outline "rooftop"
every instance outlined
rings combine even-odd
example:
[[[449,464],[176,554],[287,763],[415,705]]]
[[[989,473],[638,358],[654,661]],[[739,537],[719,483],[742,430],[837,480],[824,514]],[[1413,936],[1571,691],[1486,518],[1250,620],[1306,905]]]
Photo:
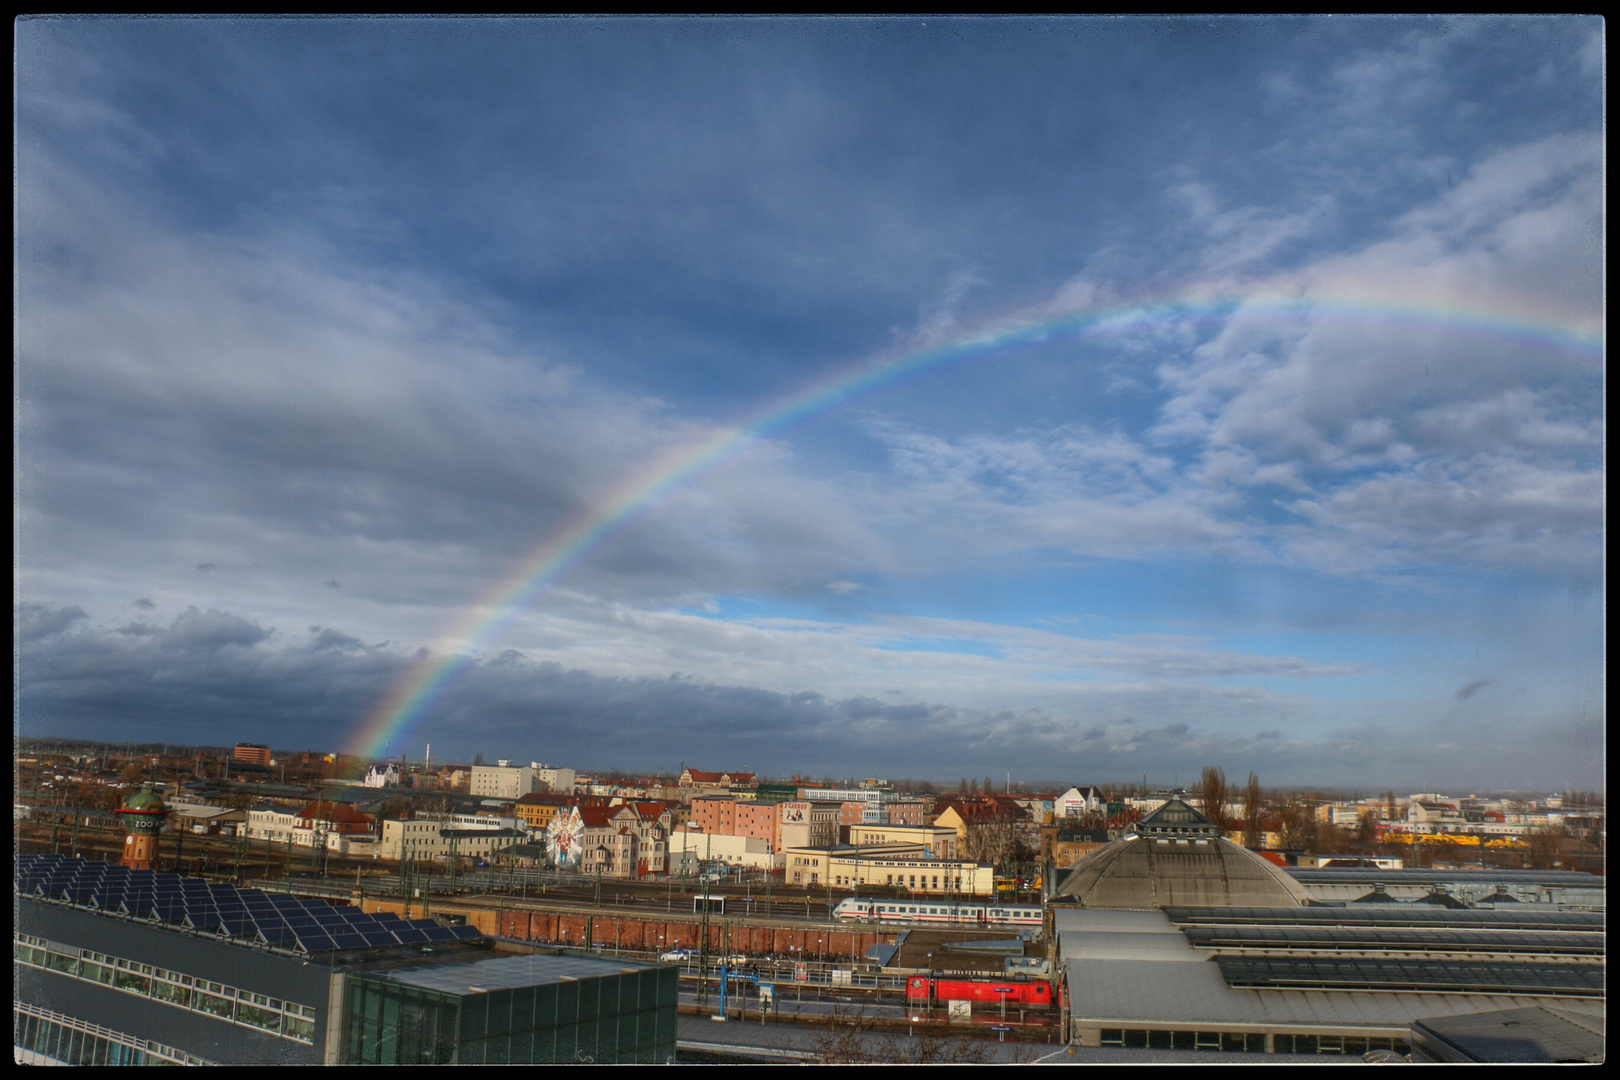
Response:
[[[561,954],[530,954],[498,957],[449,966],[404,969],[387,972],[385,977],[399,983],[461,996],[488,991],[589,979],[658,969],[656,965]]]

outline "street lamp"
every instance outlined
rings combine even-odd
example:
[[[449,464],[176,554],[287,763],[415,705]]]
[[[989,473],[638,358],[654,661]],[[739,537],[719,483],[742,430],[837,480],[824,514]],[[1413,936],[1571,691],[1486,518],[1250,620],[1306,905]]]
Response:
[[[926,954],[928,972],[925,985],[924,1010],[925,1021],[931,1021],[931,1009],[933,989],[933,979],[932,956],[931,952]]]

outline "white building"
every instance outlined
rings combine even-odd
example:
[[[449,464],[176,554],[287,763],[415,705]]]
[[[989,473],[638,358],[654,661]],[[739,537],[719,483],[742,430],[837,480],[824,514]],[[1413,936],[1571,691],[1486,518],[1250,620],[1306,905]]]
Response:
[[[835,802],[802,800],[782,803],[779,810],[779,847],[798,846],[828,846],[836,843],[839,831],[839,812],[842,804]]]
[[[437,860],[448,856],[453,848],[459,858],[488,858],[505,850],[522,838],[508,829],[458,829],[439,821],[418,819],[409,821],[387,820],[383,821],[382,838],[375,846],[376,857],[397,861],[403,858]]]
[[[1101,809],[1104,803],[1102,793],[1092,785],[1084,788],[1072,787],[1055,799],[1053,808],[1055,816],[1063,818],[1077,818]]]
[[[575,770],[555,767],[532,761],[528,766],[518,766],[505,759],[494,766],[476,765],[471,768],[469,791],[471,795],[514,801],[526,794],[547,793],[572,794],[575,779]]]
[[[283,806],[266,803],[252,808],[248,811],[247,824],[247,835],[250,840],[261,840],[273,843],[289,843],[301,823],[298,810]]]
[[[398,786],[400,779],[398,767],[390,763],[382,765],[372,765],[368,770],[361,784],[368,788],[378,788],[386,786]]]
[[[722,863],[728,866],[769,871],[783,867],[782,855],[771,852],[768,842],[754,837],[695,832],[677,831],[669,835],[669,857],[676,866],[692,866],[703,861]]]

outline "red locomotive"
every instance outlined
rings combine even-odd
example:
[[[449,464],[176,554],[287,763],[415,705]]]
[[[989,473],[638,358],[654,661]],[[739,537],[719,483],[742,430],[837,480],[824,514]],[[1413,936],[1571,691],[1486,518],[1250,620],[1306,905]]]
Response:
[[[931,978],[926,976],[913,976],[907,980],[906,995],[908,1005],[955,1000],[989,1003],[993,1004],[1005,1000],[1008,1004],[1026,1007],[1049,1007],[1057,1003],[1051,984],[1044,980],[988,979],[984,980]]]

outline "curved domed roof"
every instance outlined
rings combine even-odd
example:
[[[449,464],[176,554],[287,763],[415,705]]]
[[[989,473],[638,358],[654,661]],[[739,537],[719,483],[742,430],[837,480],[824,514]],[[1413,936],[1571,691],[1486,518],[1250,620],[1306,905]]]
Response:
[[[161,796],[153,790],[151,786],[147,785],[137,792],[128,797],[123,804],[123,809],[144,812],[158,812],[168,809]]]
[[[1279,867],[1260,856],[1213,833],[1213,823],[1175,799],[1163,809],[1171,812],[1156,823],[1162,811],[1139,824],[1141,830],[1109,843],[1083,857],[1054,893],[1054,899],[1070,897],[1091,908],[1150,910],[1174,906],[1207,907],[1299,907],[1311,902],[1308,892]]]

